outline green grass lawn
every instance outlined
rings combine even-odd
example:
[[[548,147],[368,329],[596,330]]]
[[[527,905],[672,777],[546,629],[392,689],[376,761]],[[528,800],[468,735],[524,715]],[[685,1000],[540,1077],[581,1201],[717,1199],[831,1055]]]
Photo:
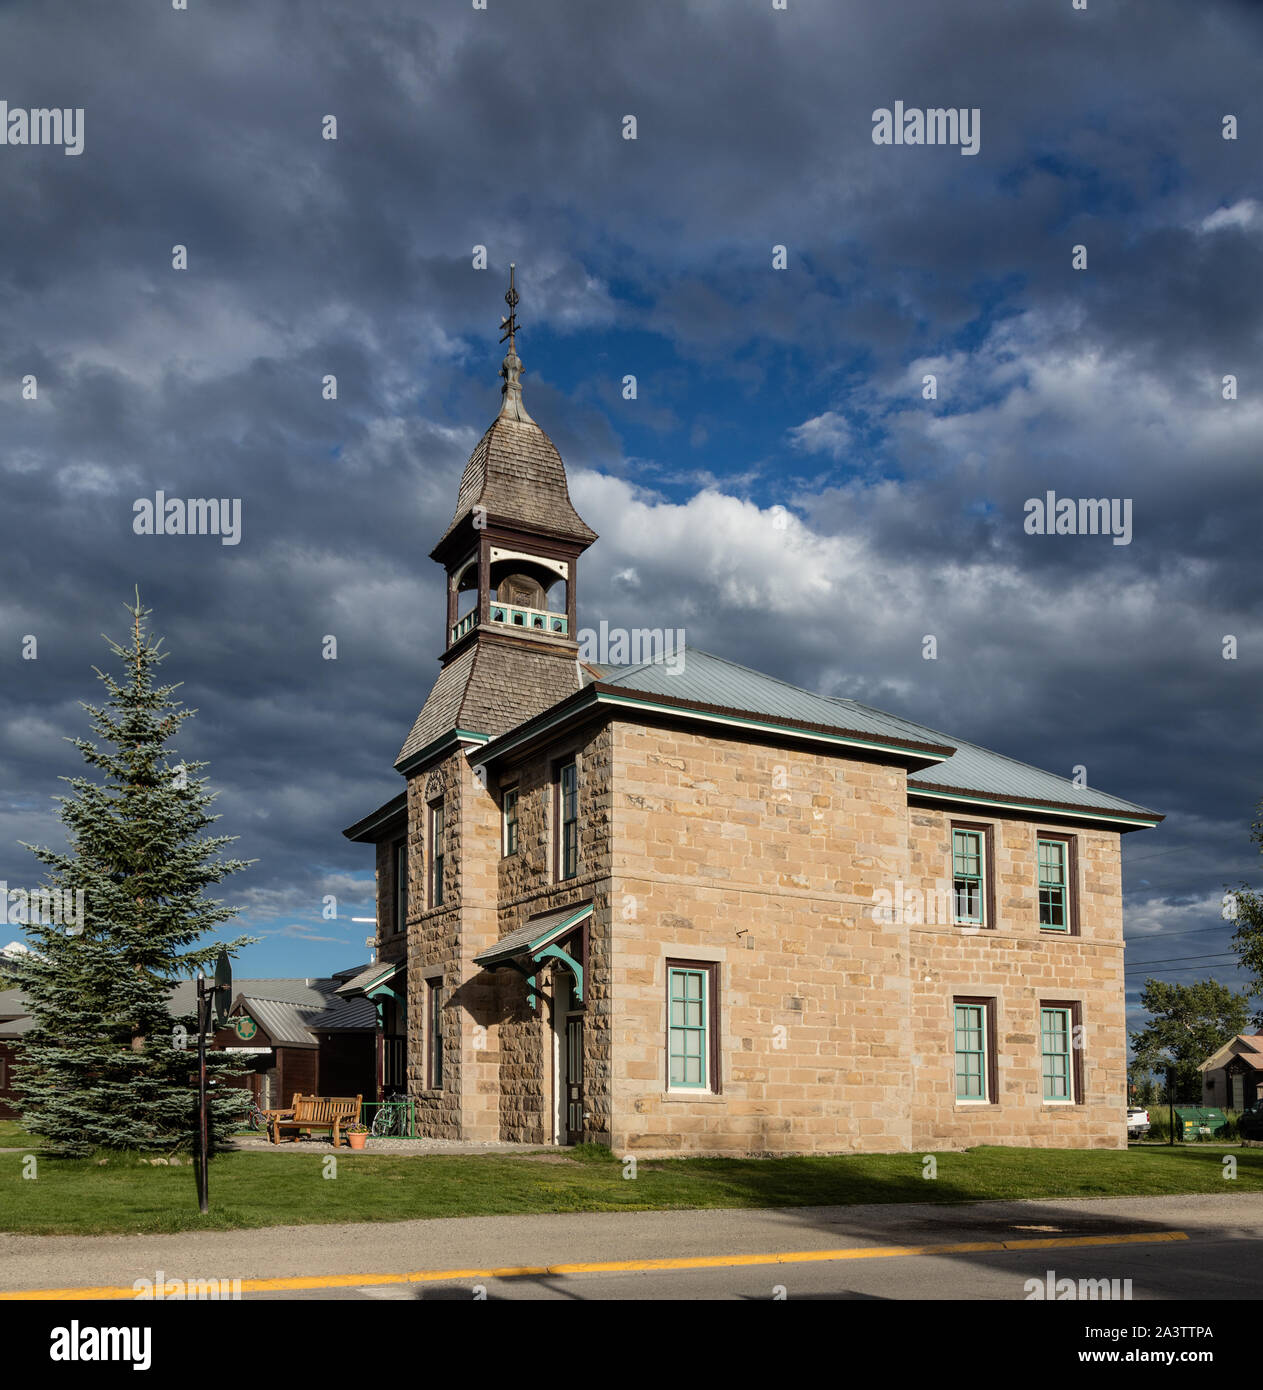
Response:
[[[17,1146],[31,1143],[30,1138],[19,1122],[11,1120],[0,1120],[0,1148]]]
[[[323,1177],[325,1152],[304,1155],[249,1152],[220,1155],[210,1167],[211,1214],[198,1216],[193,1168],[139,1166],[136,1160],[114,1156],[104,1168],[94,1162],[39,1158],[36,1179],[23,1179],[20,1154],[0,1154],[0,1231],[43,1234],[95,1234],[245,1228],[280,1225],[499,1214],[755,1207],[903,1202],[957,1203],[987,1199],[1130,1196],[1263,1191],[1263,1150],[1234,1150],[1239,1176],[1226,1182],[1218,1145],[1116,1151],[1037,1150],[990,1147],[937,1156],[937,1179],[925,1180],[921,1154],[753,1160],[701,1159],[639,1161],[635,1179],[624,1178],[621,1161],[585,1152],[546,1163],[526,1156],[383,1157],[339,1154],[336,1178]]]

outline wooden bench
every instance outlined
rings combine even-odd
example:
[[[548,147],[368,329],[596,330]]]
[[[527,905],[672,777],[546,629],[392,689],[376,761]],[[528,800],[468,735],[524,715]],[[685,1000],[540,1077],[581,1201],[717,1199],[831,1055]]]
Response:
[[[308,1096],[296,1094],[290,1111],[277,1114],[269,1120],[269,1137],[272,1143],[280,1143],[283,1132],[294,1130],[291,1142],[296,1142],[299,1133],[330,1132],[334,1147],[338,1146],[348,1127],[359,1122],[362,1098],[359,1094],[353,1098]]]

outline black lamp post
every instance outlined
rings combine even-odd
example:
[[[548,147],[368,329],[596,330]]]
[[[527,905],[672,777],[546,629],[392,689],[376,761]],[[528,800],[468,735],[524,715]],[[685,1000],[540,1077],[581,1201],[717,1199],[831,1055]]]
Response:
[[[208,1163],[209,1135],[206,1056],[206,1035],[210,1026],[212,1005],[217,1026],[224,1026],[231,1004],[232,969],[225,951],[221,951],[216,963],[213,985],[208,982],[203,971],[199,969],[197,978],[198,1024],[199,1094],[198,1193],[200,1214],[208,1214]]]

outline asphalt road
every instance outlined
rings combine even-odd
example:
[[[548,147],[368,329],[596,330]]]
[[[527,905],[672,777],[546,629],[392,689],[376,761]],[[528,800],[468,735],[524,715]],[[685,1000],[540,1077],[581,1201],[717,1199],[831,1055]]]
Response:
[[[1257,1299],[1263,1296],[1263,1196],[1233,1193],[1209,1196],[925,1205],[916,1204],[794,1209],[495,1217],[146,1236],[46,1237],[0,1235],[0,1292],[74,1290],[82,1297],[129,1297],[137,1279],[242,1279],[244,1298],[473,1299],[478,1288],[488,1300],[774,1298],[779,1286],[785,1298],[1026,1298],[1029,1278],[1132,1279],[1131,1298]],[[555,1266],[664,1261],[707,1262],[700,1268],[557,1271]],[[263,1280],[278,1281],[269,1288],[248,1287]],[[965,1243],[982,1249],[944,1249]]]
[[[1199,1237],[1182,1245],[1095,1247],[1088,1251],[1067,1248],[988,1254],[783,1264],[770,1268],[735,1267],[598,1274],[539,1275],[510,1278],[248,1295],[260,1299],[343,1299],[395,1301],[490,1301],[823,1300],[856,1299],[905,1300],[981,1299],[986,1300],[1027,1300],[1031,1292],[1026,1281],[1036,1279],[1046,1290],[1050,1268],[1057,1279],[1119,1280],[1118,1289],[1135,1301],[1175,1299],[1206,1300],[1257,1300],[1263,1296],[1263,1256],[1257,1243],[1250,1245],[1239,1238]]]

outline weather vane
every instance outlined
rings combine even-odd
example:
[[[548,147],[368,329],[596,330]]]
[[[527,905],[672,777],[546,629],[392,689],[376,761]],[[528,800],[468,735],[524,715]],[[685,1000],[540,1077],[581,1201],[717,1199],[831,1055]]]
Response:
[[[510,351],[515,351],[514,336],[518,328],[515,312],[519,300],[519,296],[514,284],[515,270],[515,263],[510,264],[510,287],[505,296],[505,300],[509,307],[509,315],[501,317],[501,325],[505,330],[500,341],[510,340]]]

